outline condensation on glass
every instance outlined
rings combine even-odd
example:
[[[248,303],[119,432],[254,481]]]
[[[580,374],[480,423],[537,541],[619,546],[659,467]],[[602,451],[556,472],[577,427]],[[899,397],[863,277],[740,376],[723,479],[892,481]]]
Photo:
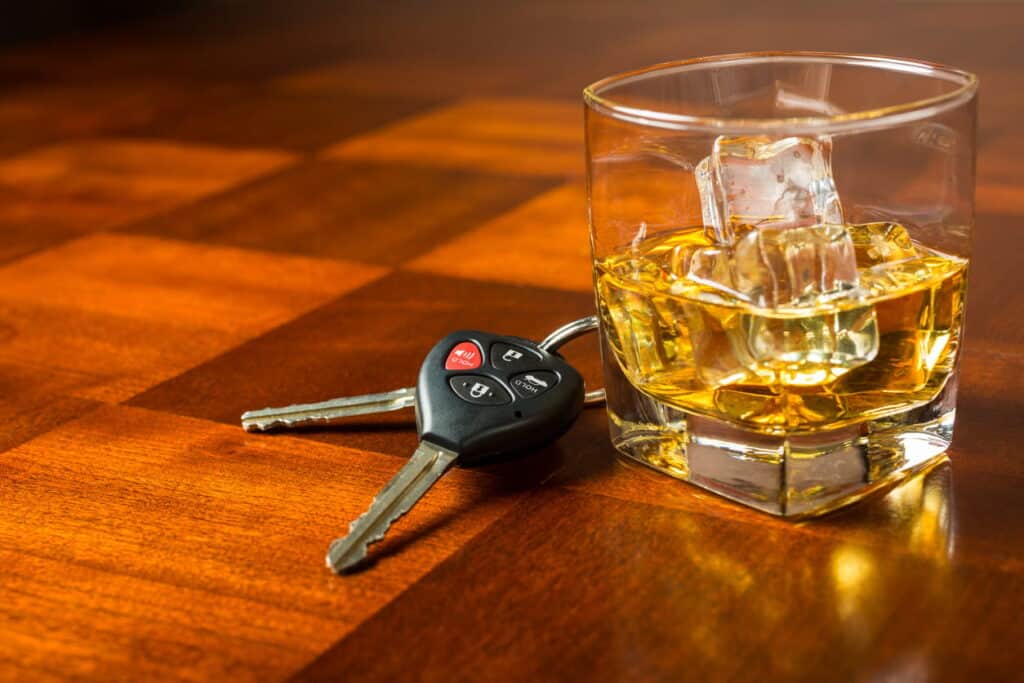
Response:
[[[968,73],[928,63],[864,56],[813,53],[760,53],[717,57],[667,64],[599,81],[585,90],[590,230],[612,439],[617,449],[630,458],[760,510],[783,516],[813,515],[836,508],[937,461],[952,439],[973,207],[976,79]]]

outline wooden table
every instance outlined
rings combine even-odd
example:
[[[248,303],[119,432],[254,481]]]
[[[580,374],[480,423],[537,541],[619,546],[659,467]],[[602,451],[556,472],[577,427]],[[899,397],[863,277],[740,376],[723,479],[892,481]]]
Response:
[[[1009,3],[863,4],[686,6],[660,3],[300,3],[203,5],[141,25],[18,47],[0,60],[0,680],[188,680],[724,680],[997,681],[1017,675],[1024,625],[1024,291],[1022,283],[1024,5]],[[580,89],[600,76],[671,58],[768,48],[828,49],[927,58],[975,70],[982,78],[977,225],[956,439],[950,461],[886,494],[814,523],[794,524],[757,514],[615,457],[602,410],[590,410],[562,441],[517,463],[452,472],[374,550],[371,570],[341,580],[323,568],[324,550],[411,453],[416,441],[409,413],[368,418],[342,428],[267,436],[245,434],[236,419],[244,409],[405,386],[435,339],[456,327],[479,327],[537,338],[592,309],[584,204]],[[567,347],[569,357],[598,382],[597,346],[592,338]]]

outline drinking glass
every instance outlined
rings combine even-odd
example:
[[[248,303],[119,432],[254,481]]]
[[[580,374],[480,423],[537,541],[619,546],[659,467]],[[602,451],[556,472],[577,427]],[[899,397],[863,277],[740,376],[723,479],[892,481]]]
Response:
[[[601,80],[585,89],[589,221],[611,436],[623,455],[756,509],[783,516],[807,516],[831,510],[936,462],[952,441],[973,205],[977,78],[963,71],[926,62],[861,55],[777,52],[718,56],[665,64]]]

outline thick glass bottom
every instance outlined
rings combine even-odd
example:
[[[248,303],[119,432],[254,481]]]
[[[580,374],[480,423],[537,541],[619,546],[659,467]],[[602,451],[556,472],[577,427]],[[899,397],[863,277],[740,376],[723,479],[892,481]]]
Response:
[[[652,468],[758,510],[785,517],[804,517],[822,514],[855,501],[876,490],[888,486],[938,460],[950,445],[955,417],[955,382],[949,382],[933,400],[895,415],[830,430],[783,436],[775,436],[751,431],[717,419],[688,413],[633,390],[630,409],[616,412],[614,403],[609,404],[612,442],[621,453]]]

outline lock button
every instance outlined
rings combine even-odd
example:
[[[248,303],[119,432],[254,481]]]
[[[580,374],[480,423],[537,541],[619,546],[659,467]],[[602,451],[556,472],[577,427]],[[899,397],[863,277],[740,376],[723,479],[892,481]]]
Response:
[[[503,405],[511,402],[511,397],[507,390],[497,381],[491,378],[477,375],[457,375],[449,378],[449,384],[456,395],[467,402],[479,405]]]
[[[542,361],[542,357],[535,351],[524,347],[503,342],[494,342],[490,348],[490,361],[492,366],[497,369],[512,372],[527,370],[535,366]]]

